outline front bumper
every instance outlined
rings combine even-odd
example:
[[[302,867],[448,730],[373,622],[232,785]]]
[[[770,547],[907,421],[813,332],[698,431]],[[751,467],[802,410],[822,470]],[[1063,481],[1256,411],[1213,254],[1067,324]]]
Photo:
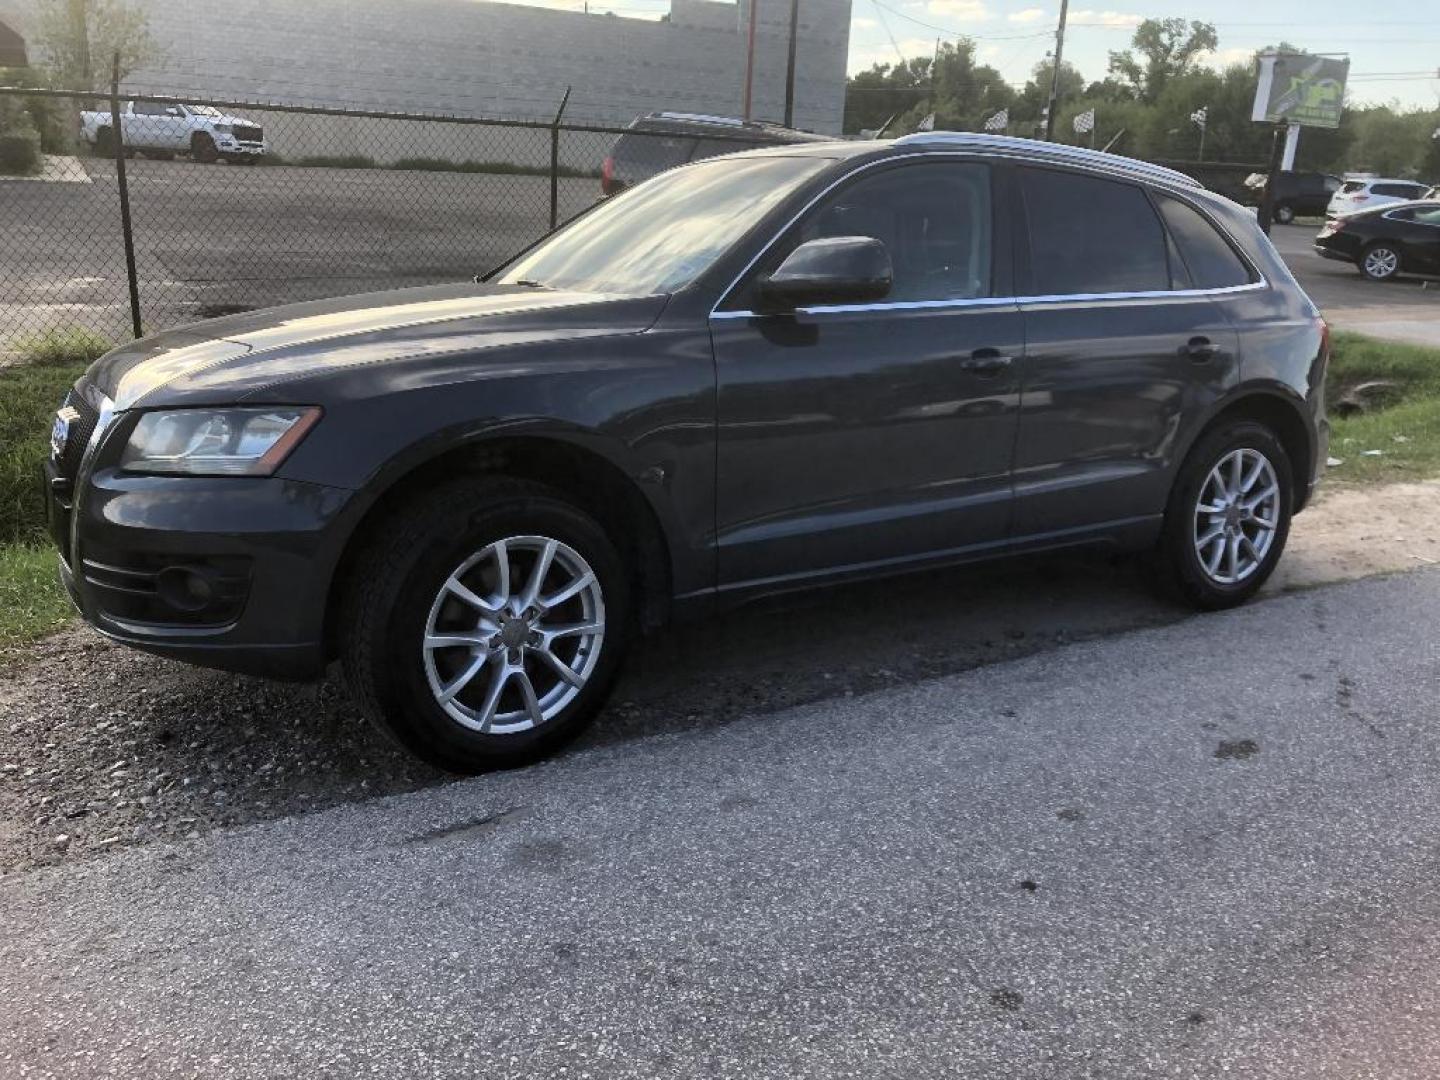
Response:
[[[60,578],[77,609],[99,632],[135,648],[205,666],[277,678],[311,678],[323,673],[325,620],[330,581],[342,547],[342,519],[351,491],[277,478],[203,478],[138,476],[105,467],[83,476],[71,498],[50,464],[46,470],[50,528],[60,553]]]
[[[261,157],[269,150],[265,142],[249,142],[241,141],[229,136],[217,136],[215,140],[216,147],[219,153],[226,156],[245,157]]]

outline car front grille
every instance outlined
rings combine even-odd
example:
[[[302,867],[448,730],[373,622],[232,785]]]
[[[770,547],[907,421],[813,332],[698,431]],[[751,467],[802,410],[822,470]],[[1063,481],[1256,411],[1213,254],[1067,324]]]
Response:
[[[247,126],[242,126],[236,125],[233,130],[233,134],[237,141],[248,142],[259,142],[263,141],[263,131],[261,127]]]
[[[79,417],[70,424],[68,437],[63,452],[55,463],[59,475],[70,481],[74,481],[78,474],[82,458],[95,430],[98,419],[97,410],[79,393],[72,389],[66,396],[64,407],[73,408]]]

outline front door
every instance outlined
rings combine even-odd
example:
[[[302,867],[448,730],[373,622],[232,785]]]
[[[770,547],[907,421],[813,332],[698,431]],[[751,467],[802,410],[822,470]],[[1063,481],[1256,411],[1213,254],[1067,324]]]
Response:
[[[774,586],[999,547],[1006,541],[1010,509],[1010,474],[1024,346],[1021,319],[1011,288],[1006,202],[988,164],[933,157],[865,169],[828,194],[767,251],[751,274],[711,318],[718,379],[717,518],[721,590]],[[879,303],[809,307],[783,314],[757,314],[752,277],[773,270],[796,245],[817,237],[872,236],[886,245],[895,271],[891,293]]]

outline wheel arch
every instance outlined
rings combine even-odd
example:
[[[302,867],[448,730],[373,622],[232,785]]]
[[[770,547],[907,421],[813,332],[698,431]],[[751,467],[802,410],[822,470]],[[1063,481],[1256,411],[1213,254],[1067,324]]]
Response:
[[[328,586],[323,633],[327,658],[337,655],[339,606],[353,579],[356,563],[368,540],[383,523],[440,484],[464,474],[501,476],[541,483],[568,498],[600,523],[626,560],[636,592],[636,607],[642,627],[649,630],[667,621],[672,593],[673,567],[669,539],[655,509],[638,484],[622,467],[598,450],[554,432],[496,433],[411,456],[381,471],[369,501],[357,515],[345,537]]]
[[[1218,403],[1204,422],[1198,425],[1176,461],[1182,463],[1193,448],[1206,434],[1222,424],[1239,420],[1252,420],[1263,424],[1275,432],[1292,464],[1295,498],[1294,513],[1304,508],[1313,493],[1313,456],[1315,452],[1315,439],[1306,415],[1306,404],[1290,388],[1278,385],[1246,385]]]

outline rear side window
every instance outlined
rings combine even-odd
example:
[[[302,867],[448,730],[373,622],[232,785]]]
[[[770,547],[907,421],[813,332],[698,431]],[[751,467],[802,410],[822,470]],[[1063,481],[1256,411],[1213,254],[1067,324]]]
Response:
[[[614,149],[613,156],[617,163],[638,173],[643,177],[683,164],[690,160],[694,139],[658,134],[652,135],[638,132],[621,136]]]
[[[1038,295],[1070,295],[1090,293],[1165,291],[1171,287],[1164,231],[1144,191],[1133,185],[1082,175],[1039,169],[1020,169],[1028,226],[1033,291]]]
[[[1418,194],[1419,188],[1415,186],[1406,184],[1375,184],[1372,190],[1375,194],[1389,197],[1410,198]]]
[[[1195,288],[1208,289],[1231,287],[1250,283],[1253,279],[1250,271],[1231,246],[1199,212],[1182,201],[1160,194],[1157,199],[1163,217],[1177,245]]]

